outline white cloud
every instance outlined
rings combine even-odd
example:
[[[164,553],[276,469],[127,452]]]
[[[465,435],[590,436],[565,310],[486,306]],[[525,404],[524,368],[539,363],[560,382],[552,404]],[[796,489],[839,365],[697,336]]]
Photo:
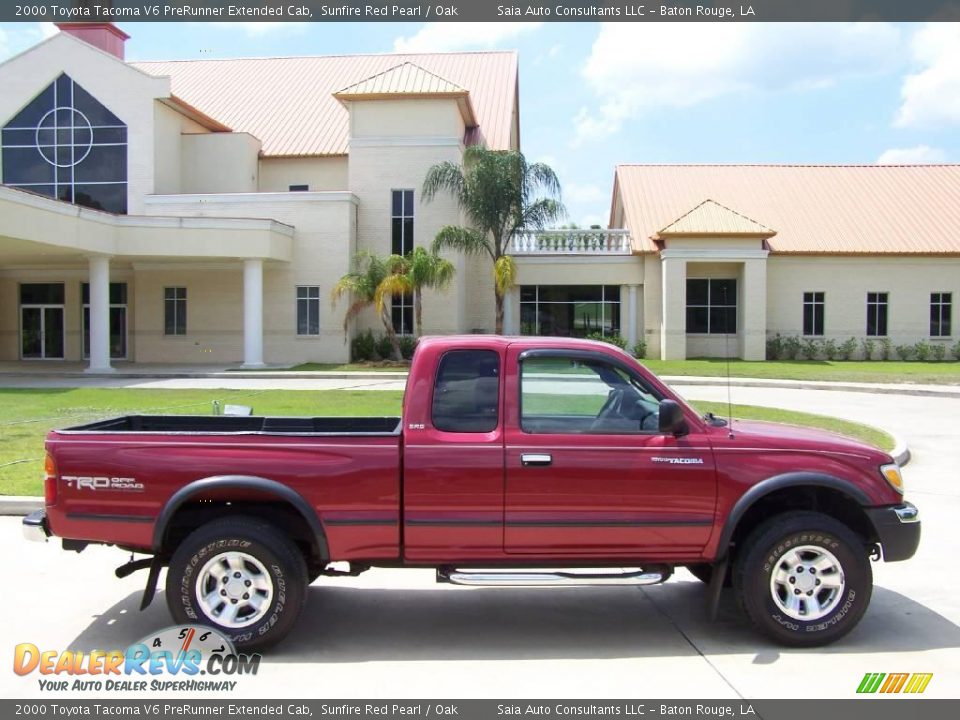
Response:
[[[914,147],[904,148],[891,148],[882,153],[875,163],[881,165],[925,164],[942,163],[946,161],[946,153],[941,149],[931,147],[927,145],[919,145]]]
[[[235,29],[240,29],[245,33],[247,37],[253,38],[262,37],[269,34],[279,34],[283,32],[303,32],[309,27],[310,23],[304,22],[257,22],[216,22],[208,24],[224,28]]]
[[[919,71],[905,77],[901,90],[902,103],[893,123],[898,127],[927,127],[960,124],[960,23],[929,23],[920,28],[911,39],[911,50]]]
[[[590,183],[569,182],[564,184],[562,190],[564,200],[579,204],[594,204],[599,202],[603,202],[609,199],[608,194],[602,191],[597,185]]]
[[[827,87],[846,77],[884,72],[895,64],[902,44],[899,28],[883,23],[768,24],[764,23],[603,23],[581,74],[596,96],[596,104],[582,107],[575,119],[578,139],[616,133],[628,119],[659,107],[686,108],[726,95],[754,92],[801,91]]]
[[[52,36],[60,32],[53,22],[42,22],[37,24],[40,35],[44,39]]]
[[[29,23],[17,24],[16,29],[6,30],[0,27],[0,62],[59,32],[53,23]]]
[[[411,36],[401,36],[394,40],[394,51],[404,53],[433,52],[442,52],[474,48],[491,48],[504,41],[511,40],[523,34],[536,30],[542,26],[542,22],[466,22],[462,23],[427,23]]]

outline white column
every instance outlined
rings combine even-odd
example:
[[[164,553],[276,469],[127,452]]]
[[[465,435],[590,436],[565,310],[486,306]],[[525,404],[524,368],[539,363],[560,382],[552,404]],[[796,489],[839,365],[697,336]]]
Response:
[[[244,327],[244,359],[243,368],[258,368],[264,366],[263,357],[263,259],[245,259],[243,273]]]
[[[516,334],[514,319],[514,296],[515,288],[508,288],[504,295],[504,314],[503,331],[504,335],[512,335]]]
[[[686,360],[686,260],[678,257],[668,256],[669,250],[661,251],[662,277],[661,354],[662,360]]]
[[[89,261],[89,362],[86,372],[97,373],[106,373],[113,372],[110,361],[109,317],[110,312],[109,291],[110,278],[109,269],[109,258],[102,256],[90,256]]]
[[[625,337],[628,351],[632,353],[633,349],[637,343],[638,339],[637,296],[637,285],[627,285],[627,308],[625,329],[626,329]]]
[[[746,259],[743,264],[743,277],[740,315],[742,319],[741,338],[741,357],[745,360],[764,360],[766,355],[766,311],[767,305],[766,258],[761,259]]]

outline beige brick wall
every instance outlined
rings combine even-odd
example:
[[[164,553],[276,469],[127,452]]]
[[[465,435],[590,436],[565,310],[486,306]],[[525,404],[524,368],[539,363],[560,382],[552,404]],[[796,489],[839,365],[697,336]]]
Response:
[[[328,157],[294,158],[261,158],[259,165],[259,191],[264,192],[279,192],[288,191],[291,185],[308,185],[310,191],[341,191],[349,189],[348,182],[348,156],[332,156]]]

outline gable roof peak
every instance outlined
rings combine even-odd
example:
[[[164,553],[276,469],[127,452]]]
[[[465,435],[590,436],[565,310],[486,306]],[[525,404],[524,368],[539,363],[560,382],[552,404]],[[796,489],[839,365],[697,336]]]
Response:
[[[766,237],[772,237],[776,232],[755,220],[724,205],[708,198],[657,232],[654,237],[659,238],[663,236],[705,236],[732,235]]]

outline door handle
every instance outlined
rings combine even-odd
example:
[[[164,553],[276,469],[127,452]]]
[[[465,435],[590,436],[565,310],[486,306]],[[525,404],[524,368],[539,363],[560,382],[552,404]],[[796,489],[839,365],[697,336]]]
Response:
[[[523,466],[548,466],[552,464],[552,456],[549,454],[521,454],[521,461]]]

